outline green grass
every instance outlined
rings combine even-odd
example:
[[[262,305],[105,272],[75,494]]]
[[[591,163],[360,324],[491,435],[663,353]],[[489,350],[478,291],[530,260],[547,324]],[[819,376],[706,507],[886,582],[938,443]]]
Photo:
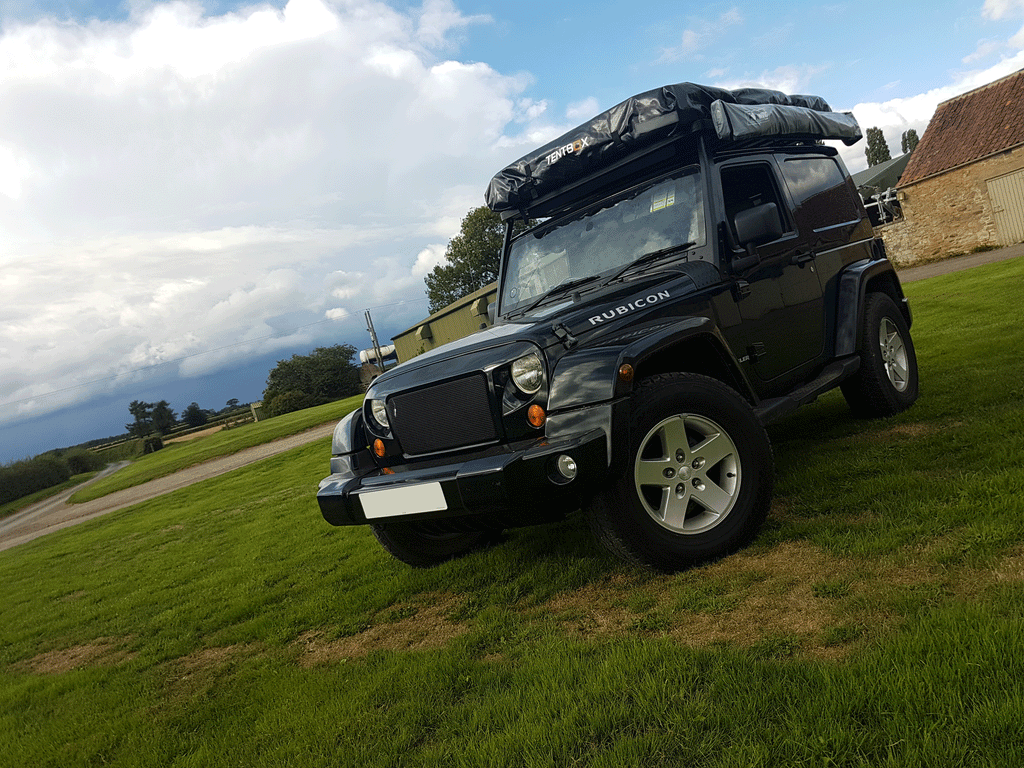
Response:
[[[225,456],[324,424],[336,421],[359,405],[363,397],[359,395],[312,408],[302,410],[254,423],[248,423],[204,437],[186,441],[166,444],[162,450],[138,458],[128,467],[74,494],[69,501],[73,503],[81,503],[173,473],[218,457]]]
[[[922,399],[908,412],[888,421],[853,421],[839,396],[830,395],[771,428],[779,468],[777,500],[764,533],[753,546],[722,561],[669,577],[634,571],[600,550],[578,516],[556,525],[512,531],[499,547],[429,570],[412,570],[387,557],[365,528],[333,528],[321,520],[314,499],[316,482],[327,473],[328,439],[128,509],[0,553],[0,765],[7,766],[799,766],[1008,766],[1024,761],[1024,525],[1018,500],[1024,490],[1024,428],[1016,350],[1024,340],[1015,288],[1024,278],[1024,258],[908,285],[922,375]]]

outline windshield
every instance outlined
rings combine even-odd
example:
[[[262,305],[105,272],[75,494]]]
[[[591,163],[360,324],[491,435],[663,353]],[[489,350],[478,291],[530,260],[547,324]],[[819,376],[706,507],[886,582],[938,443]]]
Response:
[[[512,242],[502,279],[501,314],[506,314],[533,301],[562,283],[582,281],[588,277],[618,269],[646,254],[689,243],[695,248],[706,243],[704,207],[699,168],[689,167],[668,178],[663,178],[630,191],[623,196],[585,210],[572,217],[550,224],[543,224]]]

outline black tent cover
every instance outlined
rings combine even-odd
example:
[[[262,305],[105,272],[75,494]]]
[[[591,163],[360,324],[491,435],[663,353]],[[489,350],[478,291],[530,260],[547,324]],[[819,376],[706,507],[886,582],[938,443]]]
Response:
[[[722,140],[733,141],[770,136],[805,139],[841,139],[850,145],[862,136],[855,120],[849,113],[833,113],[827,103],[818,96],[789,95],[774,90],[750,88],[731,90],[682,82],[633,96],[509,165],[492,178],[485,195],[487,205],[495,212],[527,211],[533,201],[624,158],[655,141],[682,137],[699,130],[709,130]]]

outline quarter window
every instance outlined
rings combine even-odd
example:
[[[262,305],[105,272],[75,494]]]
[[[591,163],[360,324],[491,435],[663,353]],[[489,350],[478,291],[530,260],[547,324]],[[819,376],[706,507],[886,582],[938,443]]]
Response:
[[[796,207],[796,216],[802,228],[817,229],[836,224],[845,223],[858,219],[859,213],[843,175],[833,158],[789,158],[782,165],[782,171]]]

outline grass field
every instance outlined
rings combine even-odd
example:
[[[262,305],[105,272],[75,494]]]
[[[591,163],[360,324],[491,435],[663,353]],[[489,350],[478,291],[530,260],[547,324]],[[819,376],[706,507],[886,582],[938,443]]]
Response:
[[[414,571],[387,557],[365,528],[334,529],[320,519],[313,493],[327,469],[328,439],[152,501],[0,553],[0,763],[4,766],[837,766],[1010,766],[1024,762],[1024,514],[1024,391],[1016,352],[1024,341],[1019,305],[1024,258],[909,285],[922,378],[922,398],[909,412],[889,421],[853,421],[839,395],[831,394],[770,429],[778,463],[777,497],[765,530],[752,547],[720,562],[668,577],[631,570],[600,550],[577,515],[558,525],[512,531],[501,546],[434,569]]]
[[[81,503],[176,472],[209,460],[228,455],[330,422],[335,422],[358,405],[362,399],[362,395],[287,414],[259,422],[251,422],[196,440],[166,444],[162,450],[136,459],[132,465],[74,494],[69,501],[73,503]]]

